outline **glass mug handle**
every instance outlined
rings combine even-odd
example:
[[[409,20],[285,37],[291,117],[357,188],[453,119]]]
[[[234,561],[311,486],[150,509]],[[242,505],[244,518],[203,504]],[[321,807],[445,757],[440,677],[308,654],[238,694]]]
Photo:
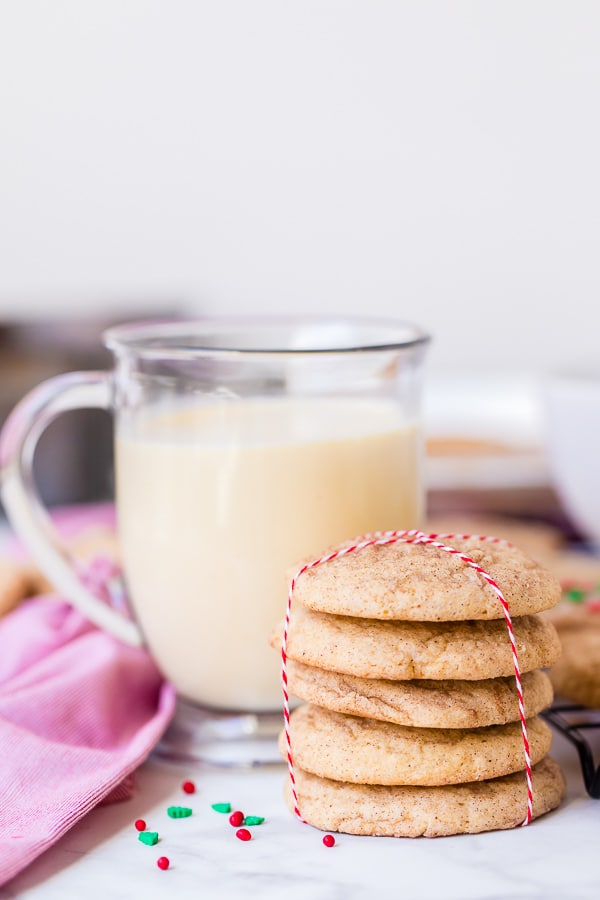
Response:
[[[137,625],[94,596],[84,585],[78,576],[66,550],[62,545],[48,513],[42,504],[34,482],[33,473],[34,451],[40,436],[49,424],[61,413],[80,408],[100,408],[110,411],[112,407],[111,374],[91,371],[69,373],[46,380],[24,397],[8,417],[0,435],[0,486],[2,501],[11,524],[28,549],[35,562],[59,591],[65,595],[80,612],[96,625],[127,644],[139,647],[144,641]]]

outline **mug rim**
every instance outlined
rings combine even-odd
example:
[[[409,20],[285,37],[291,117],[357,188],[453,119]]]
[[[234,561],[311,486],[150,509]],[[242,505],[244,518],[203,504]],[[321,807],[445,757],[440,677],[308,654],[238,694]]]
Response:
[[[102,337],[104,345],[115,354],[131,352],[140,357],[151,358],[174,358],[189,359],[211,356],[317,356],[329,354],[336,355],[383,351],[406,350],[427,345],[431,339],[430,334],[411,321],[382,317],[331,315],[326,316],[312,315],[294,316],[265,316],[217,317],[168,319],[152,319],[126,323],[111,327],[104,331]],[[269,346],[268,342],[244,346],[239,339],[239,334],[243,332],[255,338],[268,329],[287,330],[288,336],[302,328],[318,329],[327,336],[336,326],[372,334],[370,339],[343,341],[337,344],[330,340],[317,345],[303,344],[296,346]],[[225,341],[220,345],[209,344],[208,339],[219,336]],[[224,340],[226,336],[238,333],[238,342]]]

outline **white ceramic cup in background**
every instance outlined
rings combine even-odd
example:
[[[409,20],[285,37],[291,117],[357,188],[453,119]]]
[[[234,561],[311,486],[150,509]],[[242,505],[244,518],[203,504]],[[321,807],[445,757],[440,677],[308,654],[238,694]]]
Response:
[[[147,645],[160,668],[186,702],[229,721],[228,714],[257,714],[277,710],[281,701],[278,658],[268,645],[268,635],[285,611],[288,569],[302,557],[319,554],[330,544],[370,531],[419,527],[423,511],[420,417],[421,374],[428,337],[418,328],[407,323],[364,319],[259,319],[138,324],[118,327],[105,333],[105,344],[115,354],[113,372],[74,373],[45,382],[21,402],[7,422],[0,438],[2,496],[9,518],[50,580],[96,623],[123,640]],[[58,413],[81,406],[98,406],[112,411],[115,419],[116,509],[124,575],[135,621],[125,619],[92,596],[79,581],[38,500],[32,479],[32,459],[38,435]]]
[[[588,372],[556,373],[547,378],[544,388],[544,398],[546,442],[549,469],[553,485],[566,514],[576,530],[596,548],[600,550],[600,372]]]

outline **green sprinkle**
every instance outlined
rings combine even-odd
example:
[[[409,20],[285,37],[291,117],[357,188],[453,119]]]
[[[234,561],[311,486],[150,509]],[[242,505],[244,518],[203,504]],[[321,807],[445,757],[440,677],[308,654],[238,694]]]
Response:
[[[231,803],[216,803],[212,805],[212,809],[220,813],[230,813],[232,809]]]
[[[581,603],[585,600],[586,593],[583,589],[577,588],[572,588],[567,590],[565,594],[565,598],[569,601],[575,603]]]
[[[159,837],[158,832],[148,831],[141,831],[138,836],[138,840],[147,845],[155,845],[158,841]]]
[[[264,817],[256,816],[245,816],[243,824],[249,826],[254,826],[262,824],[265,820]]]
[[[192,809],[187,807],[177,806],[170,806],[167,810],[168,816],[172,818],[183,818],[188,817],[192,815]]]

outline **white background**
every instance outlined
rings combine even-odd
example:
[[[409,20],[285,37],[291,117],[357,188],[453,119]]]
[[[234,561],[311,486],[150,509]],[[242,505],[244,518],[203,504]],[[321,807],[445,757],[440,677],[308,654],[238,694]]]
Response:
[[[600,132],[600,3],[517,0],[466,2],[355,0],[0,0],[0,321],[40,315],[104,314],[176,302],[193,312],[368,311],[417,320],[435,334],[430,363],[434,371],[543,373],[563,363],[594,362],[599,342]]]

